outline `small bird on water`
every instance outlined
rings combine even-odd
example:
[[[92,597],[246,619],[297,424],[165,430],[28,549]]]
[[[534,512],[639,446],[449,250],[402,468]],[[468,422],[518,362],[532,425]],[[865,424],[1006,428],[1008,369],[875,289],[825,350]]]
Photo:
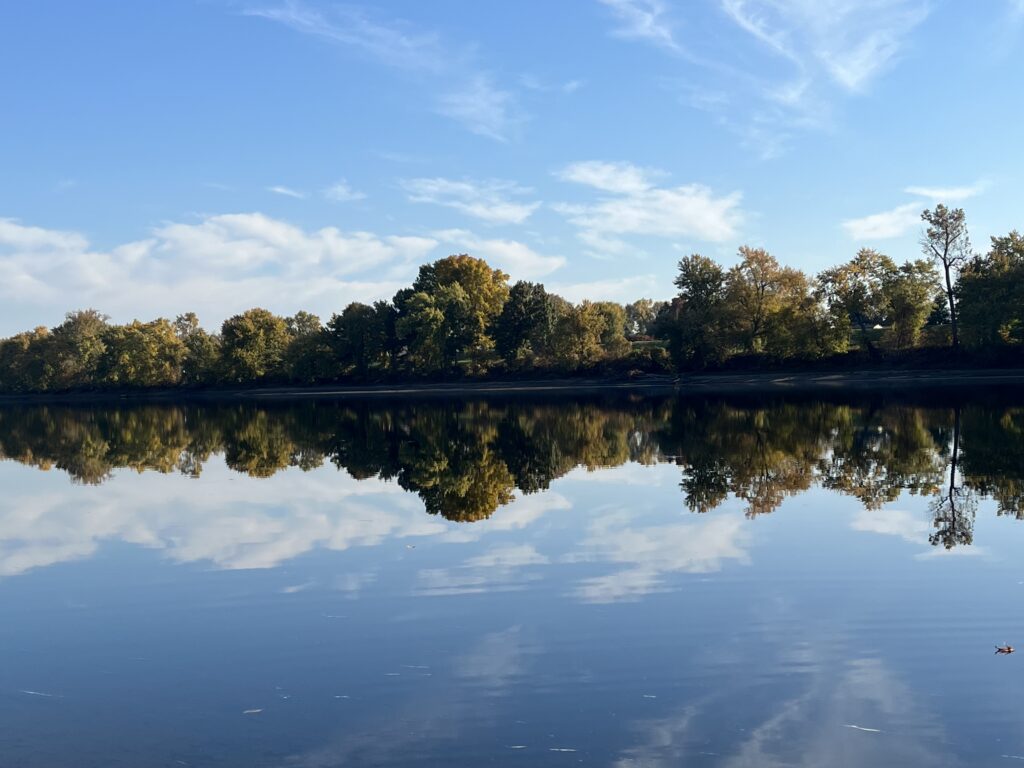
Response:
[[[1013,654],[1014,650],[1013,646],[1009,645],[1002,646],[996,646],[995,654]]]

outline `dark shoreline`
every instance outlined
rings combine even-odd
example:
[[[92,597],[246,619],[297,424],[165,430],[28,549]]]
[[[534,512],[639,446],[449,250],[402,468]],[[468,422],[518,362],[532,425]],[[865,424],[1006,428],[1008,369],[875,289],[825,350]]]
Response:
[[[101,391],[0,395],[0,406],[50,403],[145,402],[281,401],[302,399],[435,398],[535,395],[554,394],[561,395],[611,393],[705,395],[743,393],[766,394],[860,391],[896,391],[977,387],[1002,387],[1024,385],[1024,370],[988,369],[984,370],[921,370],[729,373],[685,374],[678,376],[645,376],[633,379],[607,378],[512,380],[321,386],[277,386],[261,388],[211,389],[174,389],[123,391]]]

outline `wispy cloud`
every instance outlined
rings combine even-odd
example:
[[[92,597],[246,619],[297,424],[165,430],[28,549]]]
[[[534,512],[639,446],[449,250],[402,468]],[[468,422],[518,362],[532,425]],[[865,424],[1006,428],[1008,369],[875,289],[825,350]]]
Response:
[[[767,159],[780,155],[798,132],[826,129],[832,124],[830,103],[839,95],[863,92],[904,54],[910,34],[927,18],[930,8],[929,0],[821,0],[717,0],[720,22],[726,34],[709,35],[696,22],[679,31],[669,20],[669,7],[660,0],[597,0],[615,11],[618,23],[612,34],[650,44],[677,55],[677,60],[701,70],[702,87],[694,89],[692,75],[666,81],[666,87],[676,90],[687,105],[715,115],[722,127],[737,135],[741,144]],[[731,28],[740,34],[735,41],[727,34]]]
[[[508,141],[525,119],[519,111],[515,97],[511,92],[497,87],[489,74],[478,74],[467,82],[441,96],[438,101],[437,112],[460,123],[471,132],[502,142]]]
[[[249,8],[244,14],[280,23],[298,31],[356,51],[387,66],[427,80],[434,95],[434,111],[459,123],[471,132],[499,141],[508,141],[525,120],[513,92],[497,85],[491,75],[480,73],[468,76],[467,72],[480,71],[475,46],[460,46],[444,40],[436,33],[422,31],[406,21],[377,19],[356,8],[345,6],[334,7],[326,13],[295,0],[288,0],[282,4]]]
[[[305,193],[283,185],[275,185],[273,186],[267,187],[267,191],[280,195],[298,199],[303,199],[307,196]]]
[[[351,187],[346,180],[342,179],[323,190],[324,197],[332,201],[341,203],[361,200],[366,198],[366,194],[356,190]]]
[[[693,238],[704,241],[721,242],[734,238],[744,216],[740,208],[741,195],[738,191],[718,196],[706,186],[693,184],[671,187],[657,187],[655,180],[665,175],[662,171],[646,169],[624,162],[586,161],[569,165],[557,174],[560,179],[589,187],[605,194],[593,202],[578,204],[560,203],[554,208],[580,229],[579,235],[584,242],[601,250],[620,251],[623,245],[621,236],[642,235],[666,238]]]
[[[648,42],[676,52],[681,50],[674,37],[673,27],[668,18],[665,3],[660,0],[598,0],[612,10],[619,24],[613,29],[612,34],[618,37]]]
[[[838,85],[850,90],[860,90],[894,62],[902,51],[907,35],[929,15],[929,5],[923,0],[831,0],[827,2],[807,2],[803,0],[721,0],[721,6],[727,17],[775,54],[795,64],[800,71],[810,71],[818,64]]]
[[[539,201],[524,202],[513,198],[527,194],[531,191],[511,182],[494,180],[479,182],[468,180],[453,180],[437,177],[408,179],[401,182],[411,201],[421,203],[431,203],[448,207],[490,223],[521,224],[541,205]]]
[[[405,22],[384,23],[372,20],[360,10],[349,6],[335,6],[328,15],[301,3],[290,0],[280,5],[245,10],[244,14],[281,23],[303,33],[317,36],[354,49],[372,57],[388,66],[416,71],[441,72],[446,66],[444,49],[436,35],[415,30]]]
[[[566,264],[566,258],[559,256],[551,256],[540,254],[522,242],[507,239],[479,237],[471,231],[460,229],[450,229],[432,233],[433,237],[442,243],[484,259],[493,265],[500,267],[515,279],[524,279],[540,277],[554,272]]]

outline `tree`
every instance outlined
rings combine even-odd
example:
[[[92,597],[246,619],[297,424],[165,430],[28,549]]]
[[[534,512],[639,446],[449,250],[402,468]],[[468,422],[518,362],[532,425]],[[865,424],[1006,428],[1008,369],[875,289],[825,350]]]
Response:
[[[995,345],[1024,342],[1024,236],[1015,231],[1003,237],[992,237],[989,253],[984,256],[975,256],[963,267],[957,287],[958,307],[965,339],[973,345]]]
[[[957,277],[971,256],[971,248],[964,211],[960,208],[948,209],[939,203],[934,210],[925,209],[920,216],[927,226],[921,241],[922,251],[941,268],[949,309],[953,349],[958,349],[960,344],[957,309],[954,286]]]
[[[104,336],[108,328],[106,316],[93,309],[67,313],[65,322],[53,329],[45,346],[44,369],[45,388],[59,390],[97,385],[99,379],[98,370],[105,349]]]
[[[332,359],[332,350],[329,344],[327,334],[318,316],[301,310],[296,315],[285,320],[289,335],[289,339],[284,355],[283,368],[290,380],[301,383],[309,384],[333,377],[335,370]]]
[[[668,338],[670,352],[677,366],[703,367],[709,363],[723,358],[725,354],[725,272],[715,261],[698,254],[693,254],[680,260],[678,265],[679,273],[673,282],[679,291],[677,298],[661,312],[657,323],[659,334]]]
[[[592,365],[602,357],[602,336],[606,328],[606,318],[592,302],[584,301],[577,306],[573,306],[558,319],[555,332],[554,350],[557,361],[564,367],[571,370]]]
[[[443,350],[446,365],[454,365],[463,354],[479,360],[495,346],[489,331],[490,327],[501,311],[509,296],[508,275],[491,267],[483,260],[463,254],[450,256],[421,267],[411,290],[412,294],[423,293],[433,298],[434,305],[446,315]],[[396,307],[401,302],[396,295]],[[453,290],[456,285],[462,290]]]
[[[200,326],[196,313],[189,312],[177,317],[174,323],[175,333],[185,346],[185,356],[181,366],[182,370],[181,381],[186,384],[212,384],[220,378],[220,337],[209,333]]]
[[[833,313],[840,319],[846,319],[859,329],[863,345],[871,354],[875,354],[876,349],[872,341],[870,331],[874,326],[885,322],[889,306],[885,290],[899,270],[891,258],[870,248],[862,248],[851,261],[824,271],[818,277],[819,284]]]
[[[630,346],[625,334],[626,322],[626,312],[622,305],[608,301],[595,302],[593,306],[602,318],[603,326],[600,335],[600,342],[605,358],[617,358],[625,356],[630,351]]]
[[[725,284],[726,303],[730,317],[730,323],[740,347],[749,353],[763,352],[767,346],[765,336],[772,322],[772,316],[780,310],[784,282],[789,279],[793,270],[782,268],[774,257],[763,249],[743,246],[738,251],[743,260],[727,272]]]
[[[9,392],[22,392],[41,391],[46,388],[45,372],[46,346],[50,339],[50,331],[44,327],[38,327],[32,331],[24,332],[0,341],[0,391]]]
[[[408,291],[396,295],[395,302],[398,312],[396,323],[396,335],[406,348],[405,361],[412,372],[433,373],[443,370],[448,363],[447,344],[446,309],[452,309],[440,294],[466,293],[458,286],[456,291],[451,286],[433,296],[423,291],[412,292]]]
[[[283,372],[285,353],[291,338],[286,320],[264,309],[255,308],[230,318],[223,323],[221,334],[222,356],[226,380],[236,383],[264,380],[280,376]]]
[[[937,276],[933,265],[925,260],[904,263],[897,271],[889,275],[884,286],[887,313],[890,321],[889,337],[895,349],[906,349],[916,346],[919,340],[921,331],[933,309],[933,291]]]
[[[99,367],[101,379],[106,384],[116,386],[147,387],[166,387],[178,385],[182,379],[182,365],[187,353],[186,345],[177,334],[174,325],[168,320],[161,318],[148,323],[134,321],[130,324],[109,327],[104,336],[104,350]]]
[[[501,312],[495,320],[492,333],[497,351],[510,365],[533,360],[548,353],[557,316],[557,310],[554,300],[541,284],[519,281],[510,289],[509,296]]]
[[[649,336],[658,315],[665,302],[648,299],[641,299],[625,305],[626,321],[626,337],[636,338]]]
[[[389,352],[389,339],[393,331],[393,322],[389,331],[388,323],[391,307],[387,302],[378,302],[373,306],[355,302],[348,305],[340,315],[334,315],[328,325],[328,334],[332,350],[343,370],[353,368],[361,377],[366,378],[371,368],[376,366],[387,367]]]

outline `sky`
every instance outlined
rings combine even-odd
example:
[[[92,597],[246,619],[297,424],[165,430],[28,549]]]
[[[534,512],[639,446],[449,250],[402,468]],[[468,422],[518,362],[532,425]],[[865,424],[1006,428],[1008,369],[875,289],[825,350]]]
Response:
[[[0,13],[0,336],[60,321],[67,310],[94,307],[119,322],[195,311],[208,328],[254,305],[289,316],[302,308],[326,319],[352,301],[386,298],[413,280],[420,264],[454,253],[471,253],[518,279],[537,281],[572,300],[670,298],[678,258],[697,251],[731,266],[741,244],[767,248],[781,262],[814,273],[872,246],[900,261],[919,257],[920,211],[940,202],[965,208],[975,249],[985,251],[989,237],[1023,227],[1024,0],[519,0],[379,0],[342,4],[317,0],[7,0]]]

